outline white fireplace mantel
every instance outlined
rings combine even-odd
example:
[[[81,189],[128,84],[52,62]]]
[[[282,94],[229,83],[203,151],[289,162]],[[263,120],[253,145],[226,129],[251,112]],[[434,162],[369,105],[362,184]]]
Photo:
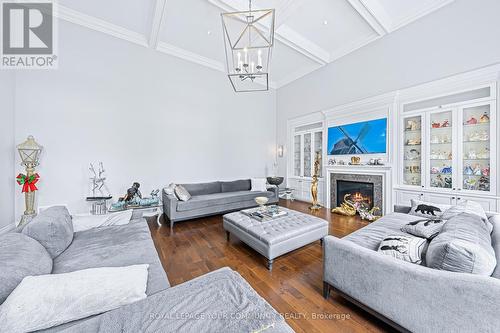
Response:
[[[346,174],[373,175],[380,175],[383,179],[383,207],[381,207],[384,215],[393,211],[392,202],[393,204],[392,177],[392,165],[386,165],[375,166],[369,165],[325,165],[324,168],[326,176],[326,203],[327,208],[331,209],[331,175],[336,173],[339,174]]]

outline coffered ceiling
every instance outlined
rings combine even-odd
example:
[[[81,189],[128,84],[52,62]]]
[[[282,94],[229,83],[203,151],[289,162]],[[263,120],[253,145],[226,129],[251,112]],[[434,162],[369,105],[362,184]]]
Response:
[[[396,30],[454,1],[449,0],[272,0],[252,0],[253,8],[276,8],[276,35],[271,68],[271,86],[277,89]],[[225,59],[220,12],[224,11],[247,10],[249,1],[243,0],[108,0],[104,2],[99,0],[59,0],[56,13],[59,18],[162,52],[223,72],[225,71],[224,59]]]

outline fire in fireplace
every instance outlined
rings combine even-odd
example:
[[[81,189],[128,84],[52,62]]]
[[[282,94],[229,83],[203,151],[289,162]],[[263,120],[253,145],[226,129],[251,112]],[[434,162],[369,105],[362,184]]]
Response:
[[[337,207],[341,205],[344,201],[345,195],[350,195],[350,199],[356,202],[364,202],[369,208],[369,209],[373,208],[374,187],[374,183],[352,181],[340,180],[336,180],[337,189],[337,193],[336,197],[337,201]]]

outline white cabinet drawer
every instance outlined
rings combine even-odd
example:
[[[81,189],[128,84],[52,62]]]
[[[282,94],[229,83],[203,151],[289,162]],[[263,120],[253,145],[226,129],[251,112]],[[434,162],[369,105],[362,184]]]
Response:
[[[450,194],[442,194],[426,193],[424,196],[424,200],[431,203],[438,204],[451,205],[455,205],[456,203],[456,198],[454,195]]]
[[[460,195],[456,197],[456,203],[458,204],[466,200],[474,201],[478,203],[482,206],[485,211],[489,211],[496,212],[497,210],[497,200],[495,199],[485,198],[471,197]]]
[[[423,195],[421,192],[411,191],[397,191],[396,194],[396,202],[398,205],[411,206],[411,201],[412,199],[417,200],[423,200]]]

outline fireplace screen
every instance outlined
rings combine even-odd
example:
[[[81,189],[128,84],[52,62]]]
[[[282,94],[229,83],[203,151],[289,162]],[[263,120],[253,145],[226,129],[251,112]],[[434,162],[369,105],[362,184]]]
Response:
[[[373,202],[374,192],[374,183],[352,181],[340,180],[336,180],[337,187],[337,191],[336,200],[337,207],[343,203],[346,196],[349,196],[350,200],[357,202],[362,202],[366,204],[370,210],[374,206]]]

